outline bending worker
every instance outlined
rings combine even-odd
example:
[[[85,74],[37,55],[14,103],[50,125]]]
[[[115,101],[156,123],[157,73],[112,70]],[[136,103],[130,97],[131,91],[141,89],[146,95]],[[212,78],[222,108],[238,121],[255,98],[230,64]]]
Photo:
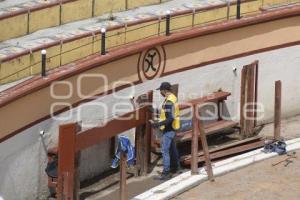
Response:
[[[155,128],[159,128],[163,133],[162,142],[163,170],[159,179],[164,180],[171,178],[171,172],[175,172],[180,169],[180,164],[179,155],[174,141],[175,135],[175,131],[180,128],[179,106],[178,105],[177,98],[171,91],[171,84],[168,82],[164,82],[160,85],[159,89],[162,96],[165,97],[160,114],[160,118],[158,122],[155,122],[151,125]],[[172,160],[174,163],[171,170],[170,166]]]

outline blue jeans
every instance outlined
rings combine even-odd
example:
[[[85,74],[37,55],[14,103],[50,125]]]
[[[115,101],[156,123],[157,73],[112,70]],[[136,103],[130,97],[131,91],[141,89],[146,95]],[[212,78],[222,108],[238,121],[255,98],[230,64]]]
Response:
[[[170,172],[170,171],[171,160],[173,164],[174,163],[175,166],[173,167],[179,167],[180,165],[179,155],[177,150],[176,145],[174,141],[175,133],[174,131],[171,131],[163,133],[162,144],[162,148],[163,164],[164,170],[163,168],[163,173],[167,173]]]

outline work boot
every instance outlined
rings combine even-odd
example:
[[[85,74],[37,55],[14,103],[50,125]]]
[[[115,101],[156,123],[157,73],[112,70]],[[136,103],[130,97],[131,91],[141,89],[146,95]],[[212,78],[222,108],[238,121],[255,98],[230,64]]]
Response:
[[[172,178],[172,176],[170,172],[165,172],[161,173],[161,175],[157,177],[153,178],[156,180],[160,180],[163,181],[168,180]]]
[[[179,167],[171,168],[170,172],[171,170],[171,173],[176,174],[176,173],[181,174],[183,172],[183,168],[181,166],[177,166]]]

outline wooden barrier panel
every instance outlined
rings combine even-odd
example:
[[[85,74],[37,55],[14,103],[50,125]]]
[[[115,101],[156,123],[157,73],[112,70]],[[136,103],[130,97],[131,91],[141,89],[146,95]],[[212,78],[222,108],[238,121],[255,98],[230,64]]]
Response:
[[[241,79],[241,96],[240,103],[241,101],[240,108],[240,120],[241,134],[244,138],[251,137],[253,136],[255,127],[257,122],[257,102],[258,80],[258,61],[254,61],[254,62],[248,65],[245,65],[242,70]]]
[[[79,170],[80,150],[84,149],[99,143],[103,140],[112,137],[132,128],[139,127],[145,124],[151,115],[152,114],[147,111],[150,108],[146,106],[125,114],[109,122],[104,127],[96,127],[76,134],[79,130],[77,124],[73,123],[62,125],[59,128],[59,142],[58,181],[57,195],[58,200],[67,199],[75,200],[79,199],[79,195],[78,191],[80,187],[79,178]],[[145,151],[143,158],[143,165],[145,169],[145,172],[148,172],[148,166],[149,160],[151,139],[150,124],[147,123],[144,141],[144,142],[148,142],[143,144]],[[126,156],[122,153],[121,159],[120,194],[121,199],[127,199],[126,184]],[[152,98],[150,95],[150,101]]]
[[[112,137],[132,128],[145,124],[146,118],[146,111],[147,107],[144,107],[139,109],[125,114],[113,120],[108,122],[105,126],[97,127],[80,132],[77,136],[76,151],[79,151],[91,146],[97,144],[101,141]]]
[[[69,124],[61,125],[59,128],[59,146],[58,153],[59,151],[58,162],[58,179],[57,196],[58,200],[68,199],[75,200],[77,196],[76,191],[77,185],[75,184],[76,168],[75,164],[76,158],[76,134],[77,126],[74,122]]]

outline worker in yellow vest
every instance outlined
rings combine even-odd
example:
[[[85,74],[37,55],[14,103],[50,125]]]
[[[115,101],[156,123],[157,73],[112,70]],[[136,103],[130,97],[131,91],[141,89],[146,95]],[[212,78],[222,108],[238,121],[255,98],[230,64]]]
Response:
[[[180,169],[180,165],[179,156],[174,140],[175,136],[175,131],[180,128],[180,123],[179,108],[177,98],[171,91],[171,84],[168,82],[162,82],[159,88],[161,94],[165,99],[162,105],[162,109],[161,109],[159,121],[151,124],[154,128],[158,128],[162,131],[163,135],[162,140],[162,145],[163,167],[163,171],[158,179],[165,180],[171,178],[171,172],[175,172]],[[171,160],[174,162],[172,170],[170,167]]]

